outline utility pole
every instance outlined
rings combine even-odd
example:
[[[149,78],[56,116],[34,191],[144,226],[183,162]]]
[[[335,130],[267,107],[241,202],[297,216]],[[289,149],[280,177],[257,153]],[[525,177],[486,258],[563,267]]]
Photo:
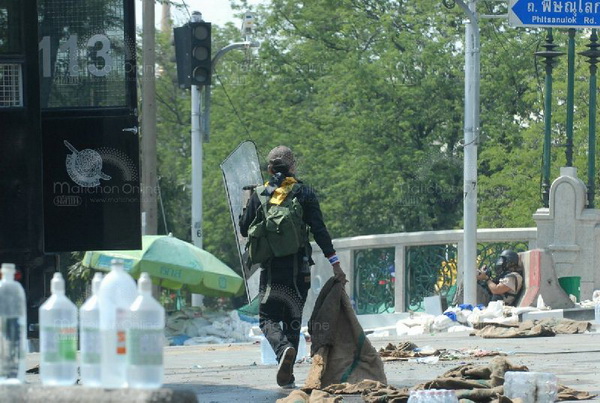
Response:
[[[171,17],[170,9],[170,5],[168,2],[164,2],[163,4],[162,2],[161,25],[161,30],[163,33],[168,32],[170,33],[172,28]]]
[[[142,221],[144,235],[157,233],[157,143],[156,120],[156,97],[155,74],[155,0],[143,0],[142,16],[143,20],[143,33],[142,44],[143,48],[142,103],[141,151],[142,167],[142,183],[141,202],[143,216]]]
[[[478,0],[469,0],[467,4],[461,0],[455,0],[467,15],[465,39],[465,85],[464,126],[464,176],[463,211],[464,231],[462,260],[463,274],[464,303],[475,305],[476,301],[477,220],[477,147],[480,136],[480,53],[479,16],[476,8]]]

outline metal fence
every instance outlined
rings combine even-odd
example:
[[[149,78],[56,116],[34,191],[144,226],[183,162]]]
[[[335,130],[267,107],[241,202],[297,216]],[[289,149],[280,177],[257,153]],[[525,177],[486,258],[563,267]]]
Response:
[[[428,296],[439,295],[451,304],[460,281],[462,269],[463,230],[448,230],[363,236],[333,240],[334,244],[350,283],[347,289],[358,314],[377,314],[391,312],[419,311],[423,309],[423,299]],[[478,229],[478,237],[477,266],[492,264],[503,249],[511,248],[517,252],[535,248],[537,232],[536,228],[514,228],[512,229]],[[314,275],[320,279],[328,277],[331,270],[326,260],[318,258]],[[317,245],[314,255],[318,255]],[[318,293],[318,288],[312,292]]]

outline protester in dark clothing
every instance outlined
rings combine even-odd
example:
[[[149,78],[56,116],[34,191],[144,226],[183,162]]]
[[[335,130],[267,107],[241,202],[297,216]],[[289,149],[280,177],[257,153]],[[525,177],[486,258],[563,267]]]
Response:
[[[515,306],[521,293],[523,282],[523,278],[519,271],[519,261],[518,254],[511,250],[504,250],[500,255],[493,269],[489,269],[485,266],[478,271],[477,278],[479,287],[483,289],[484,293],[488,295],[490,301],[503,301],[505,305]]]
[[[310,245],[307,243],[305,247],[299,249],[297,253],[292,255],[272,258],[262,266],[260,277],[260,297],[259,326],[276,354],[279,365],[276,382],[281,386],[294,384],[293,368],[299,344],[300,329],[302,320],[302,313],[310,285],[310,265],[314,264],[311,255]],[[345,275],[341,267],[330,237],[324,222],[317,197],[313,190],[295,178],[295,159],[290,149],[284,146],[277,146],[268,155],[268,170],[271,177],[264,191],[271,197],[296,197],[303,209],[303,222],[310,230],[316,242],[332,265],[334,275],[339,281],[346,282]],[[240,218],[240,231],[243,236],[248,237],[248,230],[261,206],[258,194],[254,192]],[[300,187],[292,196],[284,193],[290,183],[300,183]]]

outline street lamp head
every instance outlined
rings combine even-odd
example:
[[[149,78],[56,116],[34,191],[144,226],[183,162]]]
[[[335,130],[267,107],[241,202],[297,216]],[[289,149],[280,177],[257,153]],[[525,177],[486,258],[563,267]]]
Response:
[[[191,15],[190,21],[193,22],[203,22],[202,13],[198,11],[193,11]]]
[[[250,11],[247,11],[244,16],[243,22],[242,23],[242,27],[241,31],[243,36],[253,35],[254,24],[255,22],[254,16],[254,13]]]

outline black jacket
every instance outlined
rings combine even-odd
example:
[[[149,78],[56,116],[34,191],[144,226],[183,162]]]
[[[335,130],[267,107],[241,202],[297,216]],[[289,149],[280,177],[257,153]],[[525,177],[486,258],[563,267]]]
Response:
[[[325,256],[329,256],[335,253],[329,233],[324,222],[318,199],[314,191],[310,187],[305,185],[298,181],[301,185],[300,189],[295,195],[302,206],[303,210],[303,221],[309,228],[317,244],[322,250]],[[257,212],[260,207],[260,201],[256,191],[249,200],[247,205],[242,214],[239,222],[241,235],[247,238],[249,227],[256,216]],[[292,256],[291,257],[273,258],[273,264],[282,263],[288,260],[291,261]],[[312,260],[311,256],[307,256],[310,264],[315,264]]]

